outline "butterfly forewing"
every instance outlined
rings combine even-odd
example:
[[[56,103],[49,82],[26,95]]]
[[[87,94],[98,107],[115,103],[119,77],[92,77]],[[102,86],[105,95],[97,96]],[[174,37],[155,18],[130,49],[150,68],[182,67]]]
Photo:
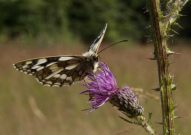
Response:
[[[94,53],[98,53],[99,48],[103,39],[107,28],[107,24],[106,23],[104,28],[99,35],[94,41],[90,47],[90,50],[94,52]]]
[[[56,86],[60,87],[64,85],[70,85],[74,82],[82,80],[92,69],[93,68],[91,64],[90,64],[86,61],[86,57],[82,56],[57,56],[59,57],[54,57],[40,58],[29,60],[24,61],[14,64],[14,67],[18,70],[27,74],[35,76],[36,78],[41,84],[49,86]]]

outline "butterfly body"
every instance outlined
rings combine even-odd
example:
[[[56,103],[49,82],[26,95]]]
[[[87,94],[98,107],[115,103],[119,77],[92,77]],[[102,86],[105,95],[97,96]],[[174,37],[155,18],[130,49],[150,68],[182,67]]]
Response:
[[[55,86],[60,87],[64,85],[70,85],[74,83],[75,82],[83,80],[89,73],[94,72],[97,70],[98,64],[98,50],[105,33],[107,26],[107,24],[104,29],[101,33],[96,39],[90,47],[89,51],[86,52],[81,55],[65,55],[61,56],[45,57],[33,59],[31,59],[19,62],[13,65],[16,69],[27,74],[34,76],[37,80],[40,83],[46,86]]]

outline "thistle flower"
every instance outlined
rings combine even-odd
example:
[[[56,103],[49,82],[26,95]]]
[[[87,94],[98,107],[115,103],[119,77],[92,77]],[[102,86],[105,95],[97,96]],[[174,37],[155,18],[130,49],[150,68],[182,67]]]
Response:
[[[116,80],[114,76],[106,64],[102,63],[99,64],[99,69],[100,69],[97,74],[92,74],[94,73],[89,74],[87,77],[88,82],[84,86],[88,89],[84,91],[83,90],[82,94],[86,94],[90,96],[90,99],[89,99],[91,106],[91,110],[94,110],[100,107],[109,101],[110,103],[116,107],[125,114],[129,117],[133,117],[138,116],[143,114],[143,108],[139,105],[138,100],[134,93],[133,92],[130,87],[126,87],[122,88],[123,89],[118,88]]]
[[[154,135],[155,135],[155,131],[153,129],[147,122],[144,116],[143,115],[143,108],[139,105],[137,97],[136,97],[131,88],[127,86],[121,89],[117,86],[117,83],[115,78],[111,71],[109,69],[107,65],[103,63],[99,63],[99,70],[96,74],[92,73],[90,73],[87,77],[88,82],[87,82],[83,85],[88,89],[80,93],[83,94],[89,95],[89,99],[91,107],[90,111],[96,110],[107,102],[110,102],[113,106],[117,107],[119,111],[123,112],[127,117],[131,119],[131,120],[121,117],[121,118],[127,122],[136,124],[142,126],[149,134]]]

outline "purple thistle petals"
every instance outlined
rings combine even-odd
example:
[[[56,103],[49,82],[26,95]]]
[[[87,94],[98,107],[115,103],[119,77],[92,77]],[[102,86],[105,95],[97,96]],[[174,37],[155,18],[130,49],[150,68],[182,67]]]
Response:
[[[120,89],[117,87],[117,83],[115,78],[112,73],[109,69],[106,64],[102,63],[100,63],[99,66],[100,70],[95,74],[92,73],[87,76],[88,82],[85,84],[83,85],[88,89],[80,93],[83,94],[89,95],[90,98],[89,101],[91,105],[91,107],[90,111],[92,111],[100,107],[106,103],[108,101],[113,105],[117,107],[118,109],[119,110],[126,114],[129,117],[133,117],[138,116],[143,114],[143,110],[142,106],[139,105],[138,100],[136,96],[130,87],[126,87],[122,89]]]
[[[89,100],[91,104],[91,110],[90,108],[91,111],[96,109],[105,104],[110,98],[107,94],[103,93],[105,94],[98,92],[97,92],[93,90],[88,90],[81,92],[81,94],[85,94],[90,96],[90,99]]]
[[[92,108],[95,109],[99,108],[100,107],[106,103],[109,99],[109,97],[105,96],[97,96],[99,95],[95,96],[95,97],[91,99]]]
[[[96,109],[103,105],[112,98],[112,97],[118,90],[116,81],[113,75],[109,69],[104,63],[100,63],[99,66],[100,70],[97,74],[93,74],[93,73],[88,75],[88,81],[85,85],[87,89],[87,90],[82,92],[81,94],[88,94],[90,97],[89,101],[90,101],[92,109]]]

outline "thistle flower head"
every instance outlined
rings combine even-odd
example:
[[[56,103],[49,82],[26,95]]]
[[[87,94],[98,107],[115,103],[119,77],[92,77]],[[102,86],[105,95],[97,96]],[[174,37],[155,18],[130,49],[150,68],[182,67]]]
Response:
[[[135,95],[131,89],[132,88],[126,87],[122,89],[118,88],[116,80],[114,76],[106,64],[102,63],[99,64],[99,69],[100,69],[96,74],[92,73],[87,76],[87,78],[88,82],[84,86],[88,89],[84,91],[81,93],[89,95],[90,99],[89,99],[91,106],[91,110],[94,110],[105,104],[108,101],[113,105],[115,106],[121,111],[130,117],[141,115],[143,112],[143,108],[139,105],[137,97]]]
[[[87,89],[81,93],[86,94],[88,94],[90,97],[90,99],[89,99],[91,103],[92,109],[96,109],[103,105],[104,104],[109,100],[112,98],[112,97],[117,91],[118,90],[116,81],[113,75],[110,71],[108,67],[105,64],[101,63],[99,65],[100,70],[98,74],[91,73],[86,77],[88,77],[88,81],[85,85]]]

